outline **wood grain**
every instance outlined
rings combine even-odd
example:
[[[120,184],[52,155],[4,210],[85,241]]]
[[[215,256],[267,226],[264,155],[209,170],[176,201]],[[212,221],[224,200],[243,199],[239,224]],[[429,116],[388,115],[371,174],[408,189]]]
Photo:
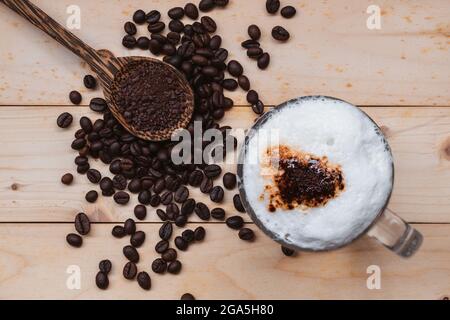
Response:
[[[85,192],[98,187],[89,183],[85,176],[77,175],[73,161],[76,154],[70,147],[78,120],[83,115],[97,117],[85,107],[1,107],[0,112],[0,181],[0,221],[72,221],[75,214],[79,211],[84,211],[95,221],[122,221],[133,215],[133,207],[137,202],[136,197],[126,206],[117,206],[111,198],[101,198],[96,204],[88,204],[84,199]],[[404,108],[372,107],[363,109],[381,125],[387,135],[394,154],[396,168],[395,187],[389,208],[407,220],[414,222],[450,222],[450,156],[448,152],[450,144],[450,108]],[[222,122],[236,128],[247,128],[251,126],[254,116],[250,109],[241,107],[232,109]],[[64,111],[71,112],[74,116],[74,123],[69,130],[62,130],[56,126],[56,117]],[[75,172],[75,183],[71,186],[65,186],[60,183],[60,177],[67,172]],[[236,191],[226,191],[224,207],[230,214],[234,212],[232,197]],[[215,206],[195,188],[191,193],[193,197],[200,199],[209,205]],[[92,165],[107,174],[108,168],[100,162]],[[149,221],[160,221],[153,213],[155,209],[149,208]],[[226,166],[224,171],[235,171],[235,166],[230,164]],[[216,183],[222,184],[219,178]]]
[[[183,265],[183,271],[178,275],[157,275],[151,272],[150,265],[157,256],[153,249],[156,242],[158,225],[139,225],[138,229],[145,231],[148,236],[144,245],[139,251],[141,258],[138,269],[148,271],[152,279],[152,290],[145,292],[135,283],[122,278],[122,268],[126,261],[122,254],[122,247],[127,244],[128,239],[116,240],[110,235],[111,225],[93,225],[92,234],[86,237],[82,249],[71,248],[65,243],[64,236],[74,228],[70,225],[38,224],[26,224],[20,225],[0,224],[0,299],[28,298],[26,299],[178,299],[184,292],[190,292],[200,299],[415,299],[438,299],[450,293],[450,225],[416,225],[425,238],[424,246],[413,258],[406,260],[396,256],[371,239],[363,238],[346,248],[338,251],[318,254],[303,253],[293,258],[284,257],[278,245],[257,231],[257,242],[245,243],[223,225],[208,225],[205,242],[193,244],[187,252],[181,252],[179,258]],[[113,263],[109,290],[105,292],[95,288],[94,280],[99,260],[109,258]],[[69,265],[78,265],[81,270],[81,290],[67,290],[66,282],[69,276],[66,272]],[[381,290],[368,290],[366,286],[368,275],[366,270],[372,264],[381,268]],[[197,225],[188,225],[193,229]]]
[[[218,21],[219,33],[224,37],[224,47],[229,50],[231,58],[235,58],[242,62],[254,88],[258,90],[266,104],[277,104],[294,97],[313,94],[325,94],[338,97],[360,105],[450,105],[448,65],[450,61],[449,48],[450,27],[448,20],[450,9],[446,0],[429,0],[417,1],[385,0],[377,2],[381,10],[381,30],[370,30],[366,27],[367,7],[374,2],[369,0],[319,1],[296,1],[298,15],[293,19],[287,20],[277,16],[269,16],[260,0],[232,1],[226,10],[215,10],[209,14]],[[54,105],[69,104],[67,96],[70,90],[82,88],[82,76],[89,71],[85,64],[2,5],[0,5],[0,28],[2,32],[0,43],[0,104]],[[36,4],[62,24],[68,19],[67,8],[71,5],[77,5],[81,10],[81,29],[72,31],[81,39],[98,49],[109,49],[117,56],[148,55],[138,50],[129,51],[121,46],[121,39],[124,34],[123,24],[130,19],[134,11],[141,8],[148,11],[156,8],[163,12],[176,5],[184,5],[184,0],[159,1],[135,0],[96,0],[62,0],[57,2],[49,0],[32,0]],[[266,71],[259,71],[240,46],[240,42],[246,39],[246,29],[251,22],[261,26],[263,32],[262,47],[272,55],[272,63]],[[291,33],[292,39],[283,45],[278,43],[270,37],[270,28],[278,24],[285,26]],[[239,104],[245,104],[244,93],[238,90],[230,95]],[[138,35],[149,35],[143,25]],[[168,18],[164,14],[163,20],[168,23]]]

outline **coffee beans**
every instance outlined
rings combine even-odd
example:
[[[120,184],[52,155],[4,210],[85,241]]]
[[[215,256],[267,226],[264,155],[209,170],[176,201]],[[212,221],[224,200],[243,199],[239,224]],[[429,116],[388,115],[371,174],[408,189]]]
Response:
[[[123,248],[123,253],[126,258],[131,262],[135,263],[139,262],[139,254],[136,249],[132,246],[130,245],[128,245]]]
[[[169,242],[165,240],[161,240],[156,244],[155,249],[156,252],[161,254],[165,252],[165,251],[169,249]]]
[[[224,191],[222,187],[220,186],[216,186],[214,187],[213,187],[210,193],[210,197],[211,201],[218,203],[222,202],[224,195]]]
[[[137,271],[137,267],[135,263],[131,262],[127,262],[124,267],[122,273],[125,279],[130,280],[134,279],[136,277]]]
[[[201,0],[199,4],[199,7],[200,11],[205,12],[211,11],[215,6],[214,0]]]
[[[106,290],[107,289],[109,285],[109,281],[108,277],[106,273],[100,271],[100,272],[97,273],[95,281],[98,288],[104,290]]]
[[[252,106],[252,110],[257,114],[260,115],[264,113],[264,109],[265,107],[261,100],[258,100],[258,102],[256,104]]]
[[[169,240],[172,234],[173,230],[172,223],[170,222],[166,222],[160,227],[159,231],[159,235],[162,240]]]
[[[168,265],[167,271],[172,274],[177,274],[181,271],[182,265],[180,261],[177,260],[170,262]]]
[[[112,235],[116,238],[123,238],[126,234],[124,227],[120,226],[114,226],[112,230]]]
[[[167,269],[167,265],[166,261],[165,261],[161,258],[156,258],[158,259],[154,260],[151,266],[152,270],[156,273],[161,274],[165,273]]]
[[[212,179],[217,177],[221,174],[222,170],[221,167],[215,164],[211,164],[213,165],[209,165],[204,168],[204,173],[208,178],[212,178]]]
[[[124,205],[128,203],[130,199],[130,198],[129,194],[123,191],[118,191],[120,192],[115,193],[113,199],[114,197],[114,200],[117,204]]]
[[[63,128],[67,128],[71,125],[73,121],[73,117],[70,113],[66,112],[63,112],[57,119],[57,123],[58,127]]]
[[[292,6],[287,6],[283,8],[282,7],[281,14],[283,17],[288,19],[294,17],[296,13],[296,9]]]
[[[161,255],[162,259],[166,262],[170,262],[176,260],[177,256],[177,251],[171,248],[167,250]]]
[[[281,245],[281,250],[284,255],[289,257],[295,255],[295,250],[282,246]]]
[[[229,217],[226,221],[226,224],[229,228],[234,229],[239,229],[243,227],[244,221],[242,217],[238,216],[231,216],[233,217]]]
[[[77,91],[71,91],[69,95],[69,98],[72,103],[76,105],[79,105],[81,103],[82,99],[82,98],[81,94]]]
[[[145,206],[143,205],[136,205],[134,209],[134,213],[135,217],[139,220],[144,220],[146,218],[147,214],[147,210]]]
[[[188,199],[182,204],[181,209],[181,214],[186,215],[186,216],[192,214],[195,208],[196,204],[195,200],[193,199]]]
[[[238,83],[241,88],[246,91],[248,91],[250,88],[250,80],[244,75],[240,75],[238,78]]]
[[[89,233],[90,229],[90,221],[88,217],[85,213],[78,213],[75,218],[75,223],[74,221],[75,227],[75,228],[80,235],[86,235]]]
[[[137,277],[137,281],[140,287],[145,290],[150,290],[151,286],[151,279],[147,272],[143,272],[145,271],[138,273]]]
[[[93,190],[86,192],[85,198],[87,202],[92,203],[96,202],[97,198],[98,200],[98,195],[97,191]]]
[[[197,9],[196,5],[192,3],[189,3],[185,5],[184,10],[185,14],[191,19],[193,20],[197,20],[199,15],[198,9]]]
[[[132,219],[127,219],[124,223],[124,230],[125,234],[130,235],[134,234],[136,231],[136,224],[134,220]]]
[[[134,23],[129,21],[124,24],[124,30],[127,34],[132,36],[136,34],[137,33],[137,29]]]
[[[211,191],[213,187],[213,183],[212,179],[208,178],[205,177],[202,182],[200,186],[200,188],[201,192],[207,194]]]
[[[195,240],[195,232],[193,230],[187,229],[183,231],[181,236],[185,241],[189,243]]]
[[[100,182],[101,178],[101,174],[98,170],[94,169],[89,169],[86,174],[86,176],[90,182],[95,184]]]
[[[205,221],[210,219],[210,211],[208,207],[203,203],[202,202],[198,202],[195,207],[195,212],[199,218]]]
[[[272,37],[275,39],[279,41],[287,41],[290,37],[290,35],[288,31],[282,27],[280,26],[275,26],[272,30]]]
[[[189,243],[180,236],[177,236],[174,241],[175,245],[179,250],[183,251],[187,250]]]
[[[157,10],[151,10],[146,16],[146,22],[149,24],[153,24],[159,22],[159,21],[161,17],[161,13]]]
[[[205,237],[206,231],[202,226],[198,227],[194,230],[194,239],[197,241],[202,241]]]
[[[264,53],[260,56],[259,57],[257,63],[258,68],[262,69],[263,70],[267,68],[269,66],[270,62],[270,56],[267,52],[265,53]]]
[[[280,1],[278,0],[266,0],[266,8],[267,12],[271,14],[275,14],[279,9],[280,7]]]
[[[223,184],[226,189],[231,190],[235,188],[236,186],[236,175],[232,173],[228,172],[229,173],[225,173],[223,177]]]
[[[133,21],[138,24],[143,24],[146,20],[146,13],[142,10],[137,10],[133,15]]]
[[[130,49],[134,48],[136,46],[136,42],[137,42],[135,37],[130,35],[125,35],[122,40],[122,45],[127,48]]]
[[[183,203],[188,199],[189,195],[189,190],[184,186],[180,186],[176,191],[174,195],[174,200],[179,203]]]
[[[203,180],[203,173],[199,170],[196,170],[192,171],[189,177],[189,184],[194,187],[198,187],[201,183]]]
[[[247,101],[252,105],[256,104],[259,100],[259,97],[257,92],[253,90],[250,90],[247,94]]]
[[[205,30],[209,32],[209,33],[213,33],[217,30],[217,26],[215,22],[211,17],[207,16],[203,16],[201,19],[201,23]]]
[[[153,34],[154,33],[158,33],[162,32],[165,28],[165,23],[160,21],[152,24],[149,24],[148,29],[149,32]]]
[[[171,220],[175,220],[175,219],[179,214],[179,207],[174,203],[170,203],[172,204],[167,205],[166,210],[167,217]]]
[[[237,81],[233,79],[226,79],[222,81],[222,84],[223,88],[229,91],[233,91],[237,89],[238,85]]]
[[[106,259],[99,262],[99,270],[104,273],[107,274],[109,274],[112,268],[112,264],[111,261]]]
[[[72,174],[71,173],[68,173],[64,174],[61,178],[61,183],[65,184],[66,185],[70,185],[73,181],[74,178]]]
[[[240,239],[244,240],[245,241],[250,241],[254,240],[255,236],[253,231],[251,229],[247,228],[244,228],[240,229],[238,234]]]
[[[261,32],[258,26],[253,24],[248,27],[248,34],[252,40],[259,40],[261,36]]]
[[[89,106],[91,110],[95,111],[96,112],[105,112],[108,107],[106,102],[104,99],[100,98],[93,98],[90,102]]]
[[[138,231],[132,235],[130,239],[130,243],[133,247],[138,248],[144,243],[146,237],[144,232],[142,231]]]
[[[237,194],[233,196],[233,203],[236,210],[242,213],[245,213],[245,209],[241,201],[239,194]]]
[[[83,242],[82,238],[78,235],[73,233],[71,233],[66,236],[66,240],[68,244],[74,247],[81,247]]]
[[[220,208],[215,208],[211,210],[211,215],[214,219],[219,220],[224,220],[225,216],[225,212],[224,209]]]
[[[97,82],[95,78],[91,75],[86,75],[83,79],[84,86],[89,89],[95,89],[97,85]]]
[[[184,301],[195,300],[195,298],[192,294],[188,293],[186,293],[182,295],[180,299],[180,300]]]
[[[138,38],[136,43],[137,47],[143,50],[147,50],[149,49],[149,45],[150,39],[144,36]]]

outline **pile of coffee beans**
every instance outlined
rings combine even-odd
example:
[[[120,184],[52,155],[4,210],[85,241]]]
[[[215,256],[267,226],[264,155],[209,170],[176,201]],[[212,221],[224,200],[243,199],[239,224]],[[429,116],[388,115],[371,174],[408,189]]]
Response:
[[[183,267],[176,250],[187,251],[192,244],[203,241],[207,231],[201,226],[193,230],[184,228],[193,213],[204,221],[214,219],[225,221],[227,226],[238,233],[239,238],[250,242],[255,236],[253,231],[245,226],[243,218],[238,214],[227,218],[225,210],[219,207],[210,209],[207,205],[190,197],[188,186],[197,187],[219,205],[224,199],[225,189],[232,190],[236,188],[236,175],[227,171],[222,178],[223,187],[216,182],[222,173],[222,167],[212,163],[193,164],[189,163],[174,164],[171,159],[171,153],[177,142],[166,141],[158,142],[145,141],[132,135],[114,118],[105,100],[101,98],[93,98],[89,104],[90,109],[102,116],[95,120],[82,116],[70,147],[79,153],[74,160],[78,173],[86,176],[87,180],[96,187],[86,193],[85,198],[88,203],[96,203],[100,193],[104,197],[112,197],[118,205],[125,205],[130,201],[131,195],[136,194],[139,203],[133,210],[137,220],[146,220],[148,206],[156,208],[156,214],[163,223],[159,231],[160,240],[153,249],[161,256],[151,263],[152,272],[178,274]],[[125,47],[147,50],[155,55],[163,55],[163,60],[172,65],[183,73],[195,94],[194,115],[187,128],[193,134],[194,121],[200,121],[204,130],[212,128],[219,129],[223,135],[223,156],[227,155],[227,142],[230,138],[237,147],[236,138],[229,133],[231,128],[217,123],[234,104],[232,100],[225,96],[225,91],[233,91],[240,87],[247,92],[247,99],[257,114],[264,113],[264,106],[257,93],[253,90],[241,64],[235,60],[228,61],[228,51],[221,46],[222,38],[216,34],[217,26],[214,20],[208,16],[200,17],[199,11],[204,12],[228,5],[228,0],[202,0],[198,7],[190,2],[183,8],[179,7],[171,8],[167,14],[170,19],[168,24],[169,32],[163,35],[166,25],[162,20],[162,15],[157,9],[146,13],[142,10],[135,11],[132,20],[125,23],[124,29],[127,34],[122,41]],[[138,230],[134,219],[128,219],[121,225],[113,226],[111,233],[114,238],[129,237],[130,244],[123,248],[123,254],[128,261],[123,268],[123,278],[130,280],[135,279],[143,290],[151,289],[151,279],[148,273],[139,270],[136,264],[140,261],[139,249],[145,246],[146,233]],[[72,247],[81,247],[85,236],[89,234],[91,227],[89,219],[84,213],[79,213],[74,220],[77,233],[69,233],[66,240]],[[108,260],[102,260],[95,282],[100,289],[106,289],[109,284],[108,276],[112,265]],[[57,125],[61,128],[69,128],[73,122],[73,116],[66,112],[57,117]],[[98,160],[109,167],[110,176],[104,175],[89,165],[90,158]],[[82,80],[86,88],[94,89],[98,86],[95,77],[88,75]],[[136,25],[146,25],[151,37],[134,38],[138,31]],[[245,213],[239,194],[235,194],[232,201],[237,212]],[[65,173],[61,179],[62,184],[69,185],[74,181],[72,173]],[[81,103],[81,95],[72,92],[69,99],[75,104]],[[136,110],[136,115],[130,115],[130,119],[138,120],[146,117],[143,111]],[[139,92],[129,92],[130,98],[125,90],[123,95],[129,99],[139,98]],[[258,38],[258,30],[254,27],[248,29],[251,37]],[[211,143],[203,140],[200,146],[202,152]],[[185,24],[180,19],[186,16],[194,22]],[[195,299],[191,294],[184,294],[182,299]],[[176,228],[183,229],[179,235],[173,236]],[[226,78],[227,71],[233,78]],[[192,148],[192,156],[198,150]],[[136,78],[142,78],[138,71]],[[157,87],[162,93],[165,89]],[[169,244],[173,240],[174,248]]]

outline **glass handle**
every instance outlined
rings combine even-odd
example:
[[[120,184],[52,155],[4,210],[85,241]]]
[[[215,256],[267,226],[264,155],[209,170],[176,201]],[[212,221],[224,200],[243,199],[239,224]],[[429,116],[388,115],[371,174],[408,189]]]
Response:
[[[385,246],[400,256],[405,257],[410,257],[417,251],[423,242],[423,238],[422,234],[408,224],[390,210],[386,209],[373,227],[369,230],[368,235],[375,238]]]

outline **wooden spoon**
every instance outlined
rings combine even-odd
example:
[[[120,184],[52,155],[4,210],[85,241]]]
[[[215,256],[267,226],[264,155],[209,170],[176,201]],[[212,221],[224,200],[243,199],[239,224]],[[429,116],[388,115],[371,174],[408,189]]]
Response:
[[[170,139],[171,135],[175,130],[187,127],[193,114],[194,104],[194,96],[191,88],[183,75],[171,65],[156,59],[143,57],[122,57],[116,58],[111,53],[104,54],[109,51],[98,52],[86,44],[73,34],[59,24],[40,9],[27,0],[0,0],[2,2],[11,9],[23,17],[88,63],[97,75],[103,90],[105,98],[112,113],[115,117],[129,132],[138,137],[146,140],[159,141]],[[186,106],[185,110],[176,126],[162,130],[146,131],[142,131],[129,124],[124,118],[120,112],[113,95],[114,89],[116,85],[115,80],[116,74],[120,71],[125,72],[130,63],[143,62],[141,61],[162,65],[166,68],[168,72],[173,72],[179,82],[180,86],[186,93]]]

